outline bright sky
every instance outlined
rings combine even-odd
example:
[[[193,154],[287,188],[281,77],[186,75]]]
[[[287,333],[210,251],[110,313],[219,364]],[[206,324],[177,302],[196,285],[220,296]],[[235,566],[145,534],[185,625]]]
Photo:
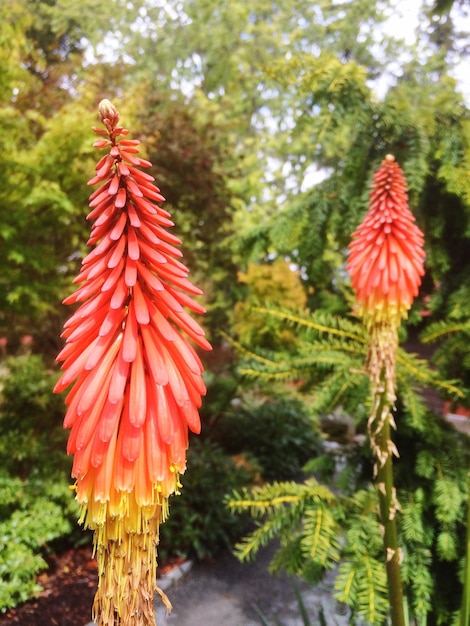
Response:
[[[402,37],[408,44],[412,44],[415,39],[415,30],[418,23],[418,18],[422,0],[395,0],[396,6],[396,10],[389,19],[389,26],[391,31]]]
[[[389,19],[387,28],[396,35],[404,39],[407,44],[412,44],[416,39],[416,29],[419,24],[419,15],[421,7],[424,4],[428,6],[434,4],[434,0],[394,0],[396,10]],[[459,82],[461,91],[465,98],[467,104],[470,104],[470,57],[465,59],[460,59],[458,65],[453,73]],[[466,33],[470,33],[470,11],[467,16],[459,17],[459,21],[454,23],[457,29]]]
[[[406,44],[411,45],[416,41],[416,30],[419,25],[419,16],[421,7],[424,1],[427,5],[434,0],[394,0],[395,9],[385,26],[384,29],[387,34],[392,34],[404,40]],[[470,105],[470,59],[466,58],[461,60],[453,73],[459,82],[460,89],[468,105]],[[305,191],[325,178],[325,171],[318,171],[313,164],[311,170],[307,172],[301,189]],[[390,77],[384,76],[384,80],[375,84],[374,89],[379,95],[383,95],[390,84]],[[456,24],[460,30],[470,33],[470,15],[463,19],[462,23]]]

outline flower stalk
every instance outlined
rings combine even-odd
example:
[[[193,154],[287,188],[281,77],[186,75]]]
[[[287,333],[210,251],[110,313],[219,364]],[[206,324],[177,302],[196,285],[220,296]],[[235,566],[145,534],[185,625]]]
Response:
[[[80,523],[94,531],[94,549],[98,564],[99,581],[92,616],[99,626],[155,626],[154,591],[159,592],[168,610],[172,606],[156,585],[157,549],[160,525],[168,515],[168,499],[181,488],[179,476],[185,471],[189,429],[197,434],[200,429],[198,409],[205,391],[202,375],[203,367],[192,343],[204,349],[211,349],[203,331],[185,309],[203,314],[204,310],[191,296],[203,293],[187,279],[188,271],[180,260],[179,239],[167,230],[173,225],[169,213],[158,205],[165,200],[146,171],[152,164],[138,156],[138,141],[127,139],[128,130],[119,125],[119,113],[110,101],[103,99],[98,108],[103,127],[92,129],[99,137],[93,146],[105,150],[88,185],[100,185],[90,196],[90,213],[86,218],[94,222],[88,244],[92,249],[83,261],[81,272],[74,280],[81,285],[63,303],[80,305],[64,327],[65,346],[58,356],[64,371],[55,388],[57,393],[72,385],[66,399],[67,410],[63,426],[71,428],[66,451],[74,456],[72,475],[75,479],[76,497],[81,506]]]
[[[362,223],[353,235],[349,250],[348,268],[359,309],[369,333],[369,348],[366,366],[371,384],[372,407],[368,425],[369,440],[375,459],[375,482],[378,493],[380,517],[383,528],[384,548],[388,585],[391,618],[393,626],[405,626],[402,583],[400,574],[401,552],[398,544],[397,517],[399,506],[393,479],[393,456],[399,456],[390,432],[396,428],[393,413],[396,400],[396,358],[398,343],[398,330],[401,320],[405,318],[419,287],[424,270],[423,235],[414,222],[414,218],[409,210],[405,179],[401,170],[392,155],[387,155],[375,175],[370,196],[370,207]]]
[[[375,446],[376,458],[379,459],[376,480],[376,485],[378,493],[380,517],[383,528],[384,545],[391,619],[394,626],[405,626],[405,621],[402,584],[400,570],[402,555],[398,542],[397,522],[396,517],[400,507],[397,498],[393,478],[393,455],[395,451],[391,436],[391,427],[393,420],[385,389],[377,391],[377,411],[369,427],[370,438],[373,447]],[[380,425],[377,434],[373,430],[375,425]]]

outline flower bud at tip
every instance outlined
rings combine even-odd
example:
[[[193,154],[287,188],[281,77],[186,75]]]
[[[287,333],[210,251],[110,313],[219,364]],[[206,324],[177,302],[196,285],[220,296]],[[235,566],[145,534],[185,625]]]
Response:
[[[117,110],[113,104],[107,99],[103,99],[99,104],[98,109],[101,121],[106,125],[110,124],[111,126],[115,126],[119,118],[119,114]]]

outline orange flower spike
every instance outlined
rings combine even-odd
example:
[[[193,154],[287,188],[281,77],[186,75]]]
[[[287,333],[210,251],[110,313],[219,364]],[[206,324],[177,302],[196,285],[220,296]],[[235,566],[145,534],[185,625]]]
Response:
[[[108,152],[97,163],[95,176],[87,184],[101,186],[90,195],[88,220],[94,221],[88,245],[95,246],[82,262],[82,269],[74,282],[82,285],[63,302],[80,306],[64,326],[65,346],[58,357],[65,371],[55,388],[58,393],[73,383],[66,400],[67,409],[64,425],[71,429],[67,451],[74,456],[72,474],[76,481],[76,496],[82,508],[80,521],[94,531],[94,543],[99,565],[99,585],[94,607],[94,617],[100,626],[150,626],[155,624],[153,601],[159,525],[168,515],[168,497],[179,489],[179,474],[185,471],[189,429],[199,433],[200,425],[198,411],[205,388],[202,378],[202,364],[185,334],[203,349],[211,349],[203,331],[183,308],[203,313],[204,309],[189,296],[202,293],[187,278],[188,270],[180,261],[179,239],[166,230],[173,225],[167,212],[155,203],[164,200],[150,175],[138,168],[148,168],[151,164],[138,156],[138,141],[126,139],[128,131],[118,125],[119,113],[107,99],[99,104],[100,117],[106,129],[93,128],[100,137],[93,145]]]
[[[415,220],[408,207],[408,199],[405,179],[402,171],[392,155],[387,155],[375,175],[370,196],[370,207],[362,223],[352,236],[353,239],[349,247],[349,257],[347,265],[360,310],[367,324],[384,321],[388,321],[397,327],[406,315],[418,290],[424,271],[424,263],[423,234],[415,224]]]

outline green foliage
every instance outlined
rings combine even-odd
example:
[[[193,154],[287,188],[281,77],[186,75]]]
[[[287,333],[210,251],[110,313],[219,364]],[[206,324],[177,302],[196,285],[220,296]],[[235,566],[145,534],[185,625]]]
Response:
[[[253,239],[248,232],[243,240],[246,246],[262,242],[265,250],[286,256],[300,267],[306,284],[315,288],[309,304],[316,307],[334,306],[339,312],[347,299],[348,280],[343,268],[350,236],[366,211],[372,173],[387,153],[393,153],[404,170],[408,182],[410,205],[426,235],[427,271],[422,294],[433,294],[433,308],[441,315],[448,315],[449,296],[463,286],[468,293],[468,256],[470,205],[468,170],[469,148],[468,112],[444,61],[442,52],[433,55],[432,48],[423,52],[411,51],[412,59],[403,70],[403,74],[380,100],[373,91],[369,73],[374,64],[361,64],[353,53],[344,60],[335,48],[324,47],[319,55],[298,52],[272,62],[268,71],[286,100],[295,102],[288,136],[291,162],[295,162],[297,149],[308,164],[320,171],[319,182],[305,193],[292,195],[280,210],[272,213],[272,220],[265,220],[261,231],[255,225]],[[306,170],[298,167],[301,176]]]
[[[43,351],[55,350],[61,299],[78,264],[87,199],[86,179],[91,176],[91,148],[82,131],[95,121],[96,101],[105,94],[129,103],[127,114],[138,121],[138,135],[149,139],[149,155],[157,167],[156,177],[175,214],[191,265],[203,279],[214,329],[230,320],[234,298],[242,299],[235,280],[236,269],[245,270],[249,259],[286,258],[299,267],[311,303],[336,313],[348,310],[350,293],[343,265],[349,236],[366,210],[371,173],[386,153],[393,151],[409,180],[410,203],[426,236],[428,268],[421,293],[430,295],[434,320],[448,314],[459,324],[464,321],[470,298],[468,257],[470,185],[468,176],[470,135],[468,109],[448,73],[445,49],[433,54],[443,30],[433,22],[432,36],[416,42],[416,51],[399,48],[410,61],[405,67],[387,37],[377,52],[377,27],[388,4],[371,0],[337,3],[310,0],[237,2],[169,0],[164,4],[142,0],[135,2],[95,0],[8,1],[0,3],[0,250],[0,332],[15,350],[21,335],[31,331]],[[399,353],[399,417],[407,425],[409,449],[402,457],[403,519],[411,520],[406,531],[410,542],[408,579],[417,616],[426,614],[430,596],[443,608],[458,586],[454,567],[462,545],[458,502],[465,496],[460,480],[461,460],[452,468],[444,461],[441,429],[429,420],[418,390],[439,380],[419,359]],[[291,355],[259,355],[242,367],[261,381],[297,379],[313,397],[312,410],[325,413],[339,403],[359,421],[367,416],[367,378],[361,372],[366,342],[359,326],[316,314],[306,323],[280,310],[268,320],[276,330],[287,320],[286,335],[299,332],[300,339]],[[67,462],[59,453],[64,435],[49,426],[58,415],[36,381],[39,401],[31,406],[27,397],[13,394],[0,411],[0,461],[25,486],[38,473],[60,475]],[[445,378],[468,377],[468,331],[461,326],[437,355]],[[91,42],[95,56],[107,31],[114,45],[112,62],[83,64],[84,42]],[[374,81],[392,63],[395,80],[384,96],[376,95]],[[424,573],[430,560],[438,573],[434,597]],[[454,400],[460,392],[450,382],[440,388]],[[318,169],[323,182],[313,187],[308,175]],[[428,433],[426,445],[418,450],[411,444]],[[436,1],[437,9],[449,9],[452,2]],[[14,507],[13,488],[5,500]],[[451,622],[436,608],[441,623]],[[420,31],[425,32],[429,22],[422,18]]]
[[[61,313],[59,306],[69,287],[72,273],[76,270],[76,258],[70,257],[71,251],[77,251],[79,233],[82,240],[85,223],[84,209],[88,193],[86,178],[94,170],[90,157],[92,141],[84,142],[80,121],[89,114],[85,106],[77,105],[63,108],[52,121],[37,112],[23,116],[18,111],[18,143],[14,150],[4,145],[6,163],[1,174],[0,202],[4,208],[0,221],[0,238],[2,242],[0,305],[0,328],[13,343],[20,333],[29,333],[34,320],[33,335],[38,323],[42,323],[41,333],[37,333],[39,344],[56,340],[57,330],[49,331],[44,320],[57,318]],[[0,117],[6,112],[0,108]],[[93,119],[90,114],[90,126]]]
[[[466,389],[470,389],[470,351],[469,347],[470,331],[470,321],[468,317],[468,304],[470,300],[470,291],[462,289],[455,293],[453,298],[454,306],[451,319],[430,324],[422,334],[421,338],[424,343],[437,343],[437,348],[434,352],[433,357],[434,362],[444,376],[461,378]],[[460,402],[468,402],[470,395],[468,391]]]
[[[464,503],[467,497],[468,444],[465,439],[428,410],[418,392],[429,384],[454,397],[461,397],[463,392],[451,381],[444,381],[425,361],[400,349],[397,356],[398,400],[394,416],[399,428],[394,440],[401,454],[395,465],[395,482],[403,511],[398,517],[400,540],[404,553],[403,575],[410,614],[429,625],[450,623],[450,616],[458,607],[460,592],[458,565],[464,557]],[[258,523],[259,527],[238,546],[237,553],[242,559],[254,553],[274,536],[281,540],[281,547],[274,559],[273,566],[312,581],[317,581],[325,569],[314,537],[325,539],[324,549],[340,546],[334,560],[340,562],[335,585],[337,598],[350,606],[355,616],[374,624],[385,624],[388,604],[381,531],[377,513],[377,493],[368,489],[353,492],[358,482],[342,482],[343,491],[332,500],[322,494],[333,526],[325,519],[317,501],[308,499],[309,481],[301,487],[292,487],[291,483],[277,483],[263,487],[261,492],[238,494],[230,501],[234,510],[249,510]],[[262,314],[282,319],[297,330],[296,351],[265,356],[243,349],[244,362],[241,368],[244,373],[264,381],[301,380],[313,401],[311,405],[319,414],[329,413],[335,406],[341,406],[355,417],[367,417],[369,382],[362,369],[366,354],[366,338],[361,323],[317,312],[301,316],[276,309],[259,309]],[[357,481],[370,480],[371,461],[365,450],[355,461],[364,468],[351,473]],[[307,465],[307,470],[317,472],[325,469],[320,457]],[[295,531],[288,533],[289,523]]]
[[[86,2],[90,10],[69,0],[44,2],[29,0],[8,0],[0,7],[0,56],[2,68],[0,72],[0,118],[2,129],[0,140],[0,246],[2,250],[0,265],[0,334],[7,334],[14,353],[19,335],[32,332],[36,337],[36,347],[43,350],[56,350],[58,346],[58,318],[62,318],[60,303],[69,288],[72,273],[76,273],[80,241],[84,240],[85,213],[89,191],[85,181],[93,175],[93,163],[90,159],[93,137],[86,138],[83,130],[90,127],[96,119],[96,91],[103,89],[103,81],[98,85],[91,79],[84,81],[83,54],[87,40],[94,40],[97,33],[112,29],[113,20],[122,17],[126,3],[115,2],[111,16],[107,3]]]
[[[65,453],[66,443],[66,434],[62,427],[63,411],[63,398],[51,392],[57,377],[55,373],[48,372],[41,357],[36,355],[25,355],[18,357],[10,357],[2,363],[5,373],[2,382],[0,405],[0,466],[13,475],[26,478],[31,475],[50,476],[54,474],[66,475],[71,467]]]
[[[394,151],[409,180],[411,204],[428,238],[426,291],[436,291],[435,280],[441,284],[434,305],[442,311],[460,285],[469,285],[467,264],[469,187],[468,180],[469,128],[467,112],[441,54],[433,55],[426,28],[429,24],[423,16],[421,41],[410,51],[382,34],[378,55],[376,32],[390,8],[388,1],[362,0],[332,4],[329,0],[245,3],[240,0],[221,6],[217,0],[199,2],[168,0],[164,7],[147,0],[108,3],[103,0],[84,0],[81,10],[73,0],[9,0],[1,6],[0,60],[0,119],[2,123],[0,184],[0,238],[4,251],[0,287],[0,325],[11,328],[20,315],[25,326],[31,317],[42,322],[58,309],[69,267],[63,268],[71,249],[78,252],[77,236],[87,201],[83,175],[89,155],[76,135],[93,123],[96,101],[104,95],[119,97],[128,108],[125,114],[137,121],[137,133],[148,140],[149,155],[157,168],[157,180],[172,207],[182,216],[174,215],[193,268],[203,277],[211,314],[223,322],[238,295],[234,279],[237,269],[245,269],[252,250],[256,261],[282,256],[297,264],[313,293],[310,301],[343,312],[349,292],[343,269],[346,243],[366,207],[371,173],[386,152]],[[383,97],[376,94],[374,79],[385,74],[393,63],[392,86]],[[105,64],[99,44],[109,32],[111,47]],[[313,187],[307,174],[319,170],[323,182]],[[87,43],[96,60],[83,59]],[[397,68],[400,54],[412,61]]]
[[[440,370],[445,374],[458,373],[464,381],[466,393],[462,402],[468,404],[470,379],[470,352],[468,348],[468,337],[470,330],[467,305],[470,292],[464,284],[452,295],[451,320],[431,324],[421,336],[425,342],[439,342],[434,359]],[[433,458],[427,459],[427,463],[422,463],[420,467],[420,476],[429,477],[427,473],[435,468],[440,478],[433,492],[433,503],[436,507],[437,515],[441,522],[440,531],[437,537],[437,550],[441,559],[451,561],[458,551],[458,542],[456,530],[460,521],[462,507],[459,506],[459,501],[465,502],[465,491],[462,485],[449,485],[448,474],[455,472],[455,466],[449,467],[450,454],[436,466]],[[460,616],[455,623],[468,624],[470,617],[470,482],[467,477],[466,509],[467,507],[466,537],[462,540],[467,547],[465,561],[462,570],[463,589]],[[440,470],[443,465],[445,469],[445,474]]]
[[[221,420],[215,435],[225,450],[233,455],[246,454],[255,461],[265,480],[289,480],[298,476],[304,463],[318,452],[319,448],[318,428],[300,399],[290,397],[245,401],[241,404],[231,408],[230,412]]]
[[[335,582],[336,599],[347,604],[351,607],[353,615],[362,617],[372,624],[383,624],[388,611],[387,580],[382,558],[383,544],[380,523],[377,516],[377,496],[374,490],[360,490],[344,502],[344,518],[343,526],[345,535],[342,559]]]
[[[464,555],[465,543],[465,501],[468,497],[467,473],[470,460],[468,443],[465,438],[443,422],[442,418],[427,411],[425,417],[426,428],[416,431],[411,421],[404,419],[399,410],[396,444],[400,451],[400,458],[395,464],[396,482],[402,509],[399,519],[405,553],[402,571],[404,581],[408,588],[409,603],[420,620],[428,614],[428,623],[445,624],[451,622],[451,615],[459,605],[461,584],[458,571]]]
[[[388,602],[386,575],[382,555],[383,549],[376,490],[370,488],[338,494],[311,478],[302,483],[272,483],[233,494],[228,505],[235,511],[249,511],[258,527],[236,545],[236,554],[241,559],[253,558],[259,549],[275,538],[281,541],[270,567],[274,571],[285,571],[313,583],[319,582],[325,570],[339,564],[335,581],[335,598],[349,605],[353,616],[375,625],[384,624],[387,616]],[[411,615],[423,623],[435,625],[448,623],[460,600],[458,566],[464,555],[464,509],[462,503],[466,496],[466,470],[469,452],[464,438],[446,428],[439,420],[428,413],[427,419],[435,425],[429,438],[417,445],[423,452],[416,455],[416,432],[412,428],[399,439],[399,446],[404,460],[398,463],[397,482],[398,496],[402,509],[398,519],[400,539],[404,554],[402,574]],[[418,472],[413,473],[413,462],[418,465]],[[423,479],[416,478],[424,473]]]
[[[301,381],[304,390],[314,389],[309,399],[309,410],[314,414],[328,414],[337,406],[341,405],[347,413],[359,418],[368,416],[361,407],[367,406],[369,394],[369,382],[363,367],[367,353],[367,339],[364,327],[360,322],[320,311],[298,314],[274,308],[257,308],[261,316],[281,320],[288,326],[296,330],[297,338],[295,348],[288,353],[282,352],[267,355],[256,353],[234,341],[244,359],[240,367],[241,374],[263,381]],[[451,381],[444,381],[421,359],[399,348],[397,359],[397,372],[398,392],[416,426],[423,425],[424,406],[415,391],[427,385],[434,385],[446,392],[460,398],[463,392]]]
[[[228,504],[233,511],[249,511],[252,517],[257,520],[266,517],[253,532],[237,544],[235,552],[240,559],[253,558],[259,549],[274,538],[280,539],[281,547],[270,566],[271,571],[284,570],[292,574],[300,574],[315,583],[325,569],[331,569],[339,559],[338,525],[331,512],[336,503],[336,497],[328,488],[321,485],[312,478],[302,483],[273,483],[234,493]]]
[[[213,442],[193,438],[188,453],[188,469],[181,479],[184,485],[180,495],[173,497],[170,501],[170,516],[161,529],[161,546],[159,553],[164,559],[169,553],[173,555],[194,556],[201,559],[213,556],[223,547],[230,547],[234,539],[238,538],[245,528],[246,520],[232,516],[224,504],[224,497],[232,491],[250,483],[253,477],[247,469],[236,465],[235,461]]]
[[[78,511],[71,504],[71,494],[65,479],[60,484],[55,480],[38,478],[25,480],[21,480],[3,471],[0,476],[0,496],[2,503],[0,510],[0,610],[4,610],[26,600],[41,589],[36,582],[36,574],[48,567],[44,557],[52,547],[54,541],[71,534],[74,526],[73,518]]]
[[[346,561],[340,565],[336,582],[337,592],[334,598],[351,606],[353,615],[357,615],[371,624],[385,624],[388,611],[387,582],[386,576],[381,559],[371,558],[368,553]]]
[[[48,567],[44,557],[58,540],[74,541],[75,520],[78,515],[78,509],[69,488],[70,463],[65,454],[65,434],[62,427],[62,399],[51,392],[56,376],[46,370],[40,356],[25,356],[10,358],[2,363],[2,372],[0,398],[0,531],[0,611],[26,600],[40,589],[36,583],[36,573]]]
[[[386,577],[381,555],[382,542],[377,514],[377,500],[375,491],[361,491],[353,497],[338,496],[327,487],[319,484],[315,479],[310,478],[303,483],[273,483],[234,494],[228,505],[235,511],[249,511],[257,523],[257,528],[236,545],[235,553],[241,559],[252,558],[262,546],[274,538],[280,539],[280,545],[270,565],[272,571],[285,571],[293,575],[297,575],[312,583],[318,582],[326,571],[340,563],[335,584],[336,598],[350,606],[354,614],[373,624],[382,624],[388,608]]]
[[[12,89],[20,85],[25,86],[30,84],[28,73],[21,60],[28,47],[25,31],[31,24],[31,16],[26,15],[19,3],[2,3],[0,10],[0,102],[1,106],[10,105],[9,110],[15,120],[14,111],[10,101]],[[9,128],[14,127],[14,122]]]
[[[274,303],[278,306],[288,306],[293,309],[303,309],[306,304],[306,295],[301,283],[298,271],[294,271],[284,259],[277,259],[271,264],[250,264],[246,272],[238,272],[238,282],[246,285],[245,292],[245,297],[237,302],[234,308],[234,317],[233,328],[241,343],[248,345],[253,349],[258,348],[281,348],[288,349],[290,344],[295,343],[295,334],[281,325],[272,316],[268,323],[260,315],[253,312],[253,308]]]

